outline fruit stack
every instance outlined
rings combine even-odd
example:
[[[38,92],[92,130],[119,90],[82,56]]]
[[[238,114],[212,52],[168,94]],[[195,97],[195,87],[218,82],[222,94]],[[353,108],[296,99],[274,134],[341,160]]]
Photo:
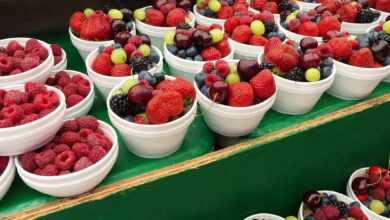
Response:
[[[350,182],[348,187],[349,195],[357,199],[367,207],[371,212],[375,213],[372,218],[374,219],[379,217],[375,215],[380,215],[385,217],[390,218],[390,178],[388,169],[376,166],[371,166],[371,167],[359,170],[354,173],[351,177]]]
[[[278,23],[280,20],[280,16],[288,14],[300,9],[298,4],[295,1],[291,0],[282,0],[278,1],[264,0],[251,0],[250,3],[250,7],[255,10],[259,12],[268,11],[275,15],[275,19]]]

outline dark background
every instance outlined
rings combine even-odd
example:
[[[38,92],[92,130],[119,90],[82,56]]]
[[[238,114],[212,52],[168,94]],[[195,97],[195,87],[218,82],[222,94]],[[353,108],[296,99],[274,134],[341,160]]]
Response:
[[[68,26],[68,20],[73,12],[77,10],[82,10],[87,7],[95,9],[102,9],[106,5],[116,8],[126,7],[132,9],[134,9],[151,4],[152,0],[0,0],[0,38],[11,37],[20,37],[28,33],[37,32],[44,32],[56,30],[62,30],[66,31]]]

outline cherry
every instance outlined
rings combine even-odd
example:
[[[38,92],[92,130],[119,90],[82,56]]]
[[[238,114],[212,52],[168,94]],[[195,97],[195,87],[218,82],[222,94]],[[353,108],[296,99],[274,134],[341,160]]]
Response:
[[[369,178],[369,183],[372,184],[376,185],[379,184],[380,180],[381,177],[385,176],[388,171],[385,169],[378,166],[371,166],[368,171],[367,173]]]
[[[380,186],[381,188],[385,190],[389,190],[390,188],[390,176],[385,176],[381,179]]]
[[[304,52],[309,49],[313,48],[317,48],[318,47],[318,43],[316,39],[312,37],[307,37],[303,38],[300,42],[300,46],[303,52]]]
[[[134,86],[129,90],[128,95],[128,100],[132,103],[137,104],[142,106],[146,106],[148,102],[153,96],[153,89],[147,82],[141,81],[140,83]]]
[[[316,53],[306,53],[302,56],[300,56],[300,58],[299,62],[300,66],[306,69],[313,67],[315,67],[319,66],[321,60],[319,55]]]
[[[313,209],[314,209],[320,206],[321,201],[321,197],[320,193],[319,193],[315,191],[309,191],[304,194],[303,202],[309,207]]]
[[[248,81],[258,73],[259,73],[261,69],[259,63],[258,64],[257,60],[246,60],[242,59],[238,62],[237,67],[237,69],[239,73],[240,76],[244,79]]]
[[[352,182],[352,187],[353,191],[357,194],[366,194],[368,191],[368,179],[364,177],[356,177]]]
[[[125,22],[122,20],[114,20],[112,23],[111,28],[112,26],[112,30],[114,34],[124,31],[128,30],[127,29],[127,26]]]
[[[200,30],[196,30],[192,35],[192,39],[196,47],[200,48],[204,48],[208,47],[212,45],[212,38],[210,34],[204,31]]]
[[[190,10],[192,5],[190,0],[183,0],[179,2],[178,5],[179,8],[183,8],[185,10]]]
[[[123,31],[121,32],[120,32],[115,35],[114,42],[121,44],[123,46],[127,44],[128,40],[131,36],[131,34],[127,31]]]
[[[175,38],[176,46],[181,49],[185,49],[190,47],[192,43],[191,40],[190,36],[186,34],[182,33],[177,33],[175,36]]]
[[[217,81],[213,83],[209,90],[209,97],[214,101],[218,103],[225,103],[228,97],[228,85],[226,82],[222,81]]]

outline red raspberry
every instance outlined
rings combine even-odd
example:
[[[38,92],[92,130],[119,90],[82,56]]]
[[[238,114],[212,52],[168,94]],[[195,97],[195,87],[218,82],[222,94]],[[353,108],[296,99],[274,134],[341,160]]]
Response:
[[[70,95],[77,94],[78,87],[76,83],[73,83],[71,82],[69,83],[65,86],[62,88],[62,91],[66,97],[69,97]]]
[[[87,142],[87,139],[88,135],[93,133],[95,131],[90,130],[92,129],[83,128],[81,130],[80,128],[79,134],[82,142]]]
[[[377,1],[375,5],[375,9],[382,11],[387,12],[387,13],[390,12],[390,1],[388,0],[377,0]]]
[[[222,80],[221,77],[216,74],[207,74],[205,80],[205,82],[206,86],[211,87],[214,82]]]
[[[185,22],[187,13],[186,12],[184,9],[180,8],[176,8],[176,9],[171,10],[166,17],[166,22],[167,26],[172,27],[176,27],[178,24],[183,23]]]
[[[39,116],[41,118],[47,115],[53,111],[55,109],[52,108],[50,109],[44,109],[40,111]]]
[[[54,176],[58,175],[58,171],[57,167],[53,164],[48,164],[40,170],[40,175],[45,176]]]
[[[219,19],[227,19],[233,16],[234,12],[233,8],[229,6],[222,6],[218,12],[217,16],[218,16]]]
[[[227,39],[225,40],[223,40],[216,45],[216,48],[220,51],[221,55],[221,57],[224,57],[230,54],[231,51],[230,46]]]
[[[62,61],[62,56],[54,56],[54,65],[56,65]]]
[[[297,51],[291,46],[286,44],[282,44],[268,52],[265,57],[265,60],[271,62],[278,67],[284,72],[287,72],[296,67],[298,63],[298,59],[299,55]]]
[[[37,168],[37,164],[35,163],[35,159],[36,153],[34,152],[28,152],[26,153],[25,153],[20,156],[19,155],[19,160],[23,169],[28,170],[26,171],[32,172]]]
[[[134,35],[130,37],[128,41],[128,43],[130,43],[137,47],[141,44],[142,44],[142,40],[140,36]]]
[[[336,12],[336,14],[340,16],[341,20],[345,22],[355,22],[358,11],[359,13],[358,4],[355,2],[350,2],[352,3],[345,4],[340,7]]]
[[[84,97],[85,97],[89,94],[91,90],[91,86],[89,82],[90,81],[88,81],[84,79],[85,80],[80,80],[78,84],[77,83],[78,87],[78,91],[77,89],[78,94]]]
[[[148,118],[151,124],[161,124],[169,121],[173,117],[179,116],[183,111],[183,102],[181,94],[175,91],[169,91],[162,94],[155,96],[151,99],[147,105],[146,112]]]
[[[239,25],[234,29],[232,34],[231,37],[234,40],[241,43],[245,43],[248,42],[252,35],[252,33],[250,27],[247,25]]]
[[[211,73],[214,68],[214,64],[211,62],[206,62],[203,66],[203,72],[207,73]]]
[[[256,9],[257,10],[262,10],[262,9],[264,6],[266,2],[266,0],[252,0],[250,3],[252,8]]]
[[[182,95],[183,99],[187,99],[190,103],[191,102],[194,100],[195,96],[195,90],[191,83],[190,83],[184,79],[178,77],[174,80],[165,80],[159,83],[156,88],[157,90],[168,91],[174,91],[178,92]]]
[[[53,55],[56,56],[62,56],[62,47],[61,49],[60,45],[56,44],[52,44],[50,45]]]
[[[70,147],[68,145],[64,144],[56,144],[52,143],[54,144],[53,149],[53,150],[57,155],[65,151],[70,150]]]
[[[12,127],[13,125],[12,121],[9,119],[4,119],[0,120],[0,128],[5,128]]]
[[[49,77],[46,82],[45,84],[48,85],[53,86],[57,83],[56,82],[54,77]]]
[[[71,107],[76,105],[80,103],[80,102],[85,98],[77,94],[74,94],[70,95],[68,98],[67,96],[66,104],[67,102],[67,107]]]
[[[56,93],[49,91],[49,92],[42,94],[40,94],[36,95],[33,101],[33,105],[34,104],[36,109],[39,110],[51,109],[55,107],[59,104],[59,99]]]
[[[111,71],[111,69],[113,65],[111,61],[110,54],[104,53],[100,53],[94,60],[92,64],[92,69],[96,72],[105,75],[109,75]]]
[[[318,25],[320,33],[320,34],[322,37],[326,37],[326,34],[330,31],[339,31],[341,27],[341,25],[339,21],[336,16],[328,16],[323,18],[322,18],[319,24]]]
[[[56,155],[54,151],[50,149],[48,149],[36,154],[34,158],[35,162],[38,166],[38,167],[42,168],[48,164],[53,163]]]
[[[13,57],[20,58],[24,58],[26,54],[24,50],[18,50],[14,52]]]
[[[95,163],[104,157],[107,153],[107,151],[101,146],[98,145],[93,147],[92,148],[89,153],[88,156],[89,159],[94,163]]]
[[[105,135],[103,131],[102,130],[98,128],[98,130],[97,128],[94,132],[98,134]]]
[[[137,49],[134,44],[130,43],[128,43],[124,46],[124,50],[125,50],[128,57],[130,57],[131,54]]]
[[[208,61],[213,60],[217,60],[221,58],[222,58],[221,52],[216,48],[214,47],[209,47],[205,49],[201,52],[201,57],[202,55],[203,60]]]
[[[29,53],[31,53],[32,52],[34,48],[41,47],[41,45],[38,41],[38,40],[32,38],[28,40],[25,45],[25,51]]]
[[[78,158],[85,156],[88,156],[90,150],[90,146],[89,145],[84,143],[79,142],[74,144],[73,143],[72,149],[74,153],[75,153]]]
[[[92,116],[86,115],[87,116],[82,116],[76,119],[76,120],[78,124],[80,129],[85,128],[92,129],[90,130],[95,130],[99,127],[99,123],[96,118]]]
[[[117,64],[112,67],[110,72],[112,76],[119,77],[127,76],[131,75],[131,69],[129,65],[127,64]]]
[[[23,119],[20,122],[20,124],[26,124],[39,119],[40,118],[38,114],[36,114],[32,113],[34,114],[25,115]]]
[[[252,16],[247,15],[244,15],[239,17],[240,19],[240,23],[241,25],[245,25],[249,26],[252,21],[254,20]]]
[[[94,146],[99,145],[104,147],[107,151],[111,149],[112,145],[112,143],[105,135],[97,133],[92,133],[87,136],[87,142],[90,146]]]
[[[3,114],[4,119],[8,119],[13,123],[15,124],[20,122],[21,119],[22,121],[23,115],[23,110],[20,106],[16,105],[12,105],[10,106],[4,107],[1,111],[2,116]]]
[[[159,8],[161,12],[165,15],[166,15],[172,10],[176,8],[176,3],[168,3],[161,5]]]
[[[4,106],[17,105],[21,104],[23,101],[23,99],[24,93],[20,91],[16,90],[9,90],[5,95],[3,99],[3,104]]]
[[[71,79],[72,82],[77,84],[79,81],[85,79],[80,75],[73,75]]]
[[[252,88],[250,84],[246,82],[241,82],[230,85],[229,86],[229,97],[228,102],[230,106],[239,107],[245,107],[251,105],[252,105],[254,98],[254,93]]]
[[[48,51],[45,47],[41,46],[39,47],[37,47],[33,49],[32,53],[38,55],[41,61],[42,59],[42,61],[45,60],[48,56]]]
[[[71,83],[71,77],[65,72],[67,74],[62,74],[57,78],[56,76],[57,80],[57,84],[62,87],[64,87],[70,83]]]
[[[18,69],[21,71],[22,71],[21,63],[24,58],[12,57],[11,60],[12,64],[15,69],[13,70]]]
[[[9,57],[1,56],[0,59],[0,73],[3,74],[7,74],[11,72],[13,68],[13,66],[12,59]]]
[[[301,21],[300,20],[295,18],[296,19],[292,19],[288,24],[288,28],[289,30],[294,32],[298,31],[299,28],[301,24]]]
[[[9,56],[13,56],[14,52],[18,50],[24,50],[23,46],[20,45],[17,41],[13,40],[9,42],[6,48],[7,50],[7,52]]]
[[[299,26],[298,33],[302,35],[309,36],[319,36],[319,29],[316,23],[309,21],[305,21],[307,22],[304,22]]]
[[[3,173],[7,166],[8,165],[9,157],[5,156],[0,156],[0,175]]]
[[[53,148],[56,144],[56,143],[52,141],[48,143],[43,146],[40,150],[42,151],[50,149],[54,149]]]
[[[240,25],[240,21],[239,17],[235,16],[233,17],[232,17],[226,20],[224,24],[224,28],[227,33],[232,33],[235,28],[239,25]]]
[[[268,39],[262,36],[259,36],[255,35],[251,37],[249,41],[250,46],[251,45],[258,46],[265,46],[268,41]]]
[[[226,77],[230,72],[230,67],[228,63],[226,61],[222,60],[218,60],[217,62],[216,60],[215,67],[217,71],[217,75],[218,74],[223,77]]]
[[[58,174],[59,176],[64,175],[71,173],[69,170],[64,170],[66,171],[60,171]]]
[[[74,165],[77,159],[75,154],[73,151],[69,150],[65,151],[64,151],[56,156],[55,161],[55,165],[61,170],[70,170]]]
[[[72,31],[78,33],[82,32],[81,31],[81,28],[83,23],[87,18],[84,14],[83,12],[79,11],[73,13],[69,20],[69,26],[70,26]]]
[[[24,86],[25,92],[28,94],[29,98],[34,99],[37,94],[43,93],[47,92],[47,90],[44,84],[40,83],[32,82],[27,82]]]
[[[69,120],[65,121],[61,129],[61,131],[65,132],[67,131],[71,131],[75,132],[79,131],[79,127],[77,121],[75,120]]]
[[[74,171],[76,172],[84,169],[92,165],[93,164],[89,158],[87,157],[83,157],[79,159],[75,164],[73,168]]]
[[[80,135],[78,133],[70,131],[65,131],[67,132],[63,132],[61,135],[59,143],[68,144],[66,145],[71,146],[75,143],[80,141]]]
[[[275,93],[276,89],[275,82],[271,71],[267,69],[264,69],[250,80],[250,83],[255,93],[255,94],[259,99],[264,100],[270,97]]]
[[[156,26],[162,26],[164,22],[165,18],[164,14],[160,11],[156,9],[150,8],[145,11],[146,12],[146,16],[145,23]]]
[[[20,65],[23,71],[26,71],[34,68],[38,66],[39,64],[39,58],[37,59],[31,56],[27,56],[21,61]]]

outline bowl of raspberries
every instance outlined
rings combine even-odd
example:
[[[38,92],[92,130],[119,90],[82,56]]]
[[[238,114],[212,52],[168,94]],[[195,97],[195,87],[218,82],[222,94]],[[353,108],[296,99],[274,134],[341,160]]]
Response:
[[[52,77],[51,75],[46,82],[46,86],[47,85],[55,87],[63,92],[65,96],[67,109],[66,107],[65,118],[68,119],[79,117],[87,114],[93,105],[95,96],[93,83],[91,79],[87,75],[77,71],[69,70],[66,70],[55,73]]]
[[[53,54],[49,45],[42,41],[31,38],[10,38],[6,39],[0,40],[0,86],[9,86],[24,83],[29,81],[44,82],[49,77],[54,61]]]
[[[69,31],[70,39],[74,47],[76,47],[83,60],[85,60],[88,54],[100,46],[104,46],[113,42],[114,39],[126,33],[135,34],[135,26],[133,20],[133,15],[132,11],[126,8],[118,9],[114,9],[94,10],[90,8],[87,8],[82,11],[77,11],[72,14],[69,20]]]
[[[1,201],[3,197],[4,197],[11,185],[15,176],[15,167],[14,160],[12,157],[4,156],[0,156],[0,201]]]
[[[388,43],[390,43],[390,18],[389,20],[379,24],[379,25],[375,27],[368,30],[369,34],[369,36],[374,37],[377,35],[376,37],[382,38],[384,40]],[[388,55],[384,64],[386,65],[390,65],[390,58]],[[390,83],[390,75],[384,79],[384,82]],[[374,33],[375,32],[377,33]]]
[[[15,161],[17,170],[20,177],[27,185],[36,190],[45,194],[58,197],[66,197],[75,196],[86,192],[97,186],[109,173],[116,161],[118,154],[118,145],[117,136],[113,128],[108,124],[93,117],[88,115],[77,118],[63,121],[61,129],[57,133],[54,138],[47,143],[36,150],[27,152],[18,156]]]
[[[134,35],[128,36],[117,43],[96,49],[87,57],[86,64],[88,74],[98,89],[102,94],[105,99],[110,91],[110,90],[125,79],[137,74],[142,71],[148,71],[152,73],[161,72],[163,67],[163,56],[160,50],[155,46],[151,45],[151,39],[146,35],[143,34],[139,35]]]
[[[221,60],[205,63],[201,71],[195,77],[194,85],[196,89],[199,104],[208,127],[218,134],[229,137],[240,137],[248,134],[258,127],[263,117],[273,104],[276,96],[276,87],[272,72],[264,68],[256,59],[248,60],[228,60],[230,61]]]
[[[311,219],[342,219],[369,220],[370,218],[366,211],[362,208],[358,202],[343,194],[333,191],[309,191],[304,194],[303,201],[300,206],[298,216],[298,220]]]
[[[0,113],[1,117],[0,124],[0,156],[6,156],[17,155],[35,149],[52,138],[60,127],[65,114],[66,103],[63,93],[58,88],[47,86],[41,83],[37,83],[27,82],[29,83],[6,87],[3,87],[0,91]]]
[[[359,202],[361,206],[369,215],[371,219],[378,220],[387,220],[390,218],[390,214],[388,205],[390,201],[390,182],[389,169],[378,166],[373,166],[369,167],[363,168],[357,170],[350,176],[347,187],[347,193],[350,197]]]
[[[234,47],[229,42],[227,36],[219,25],[213,25],[209,27],[200,25],[195,28],[176,29],[176,32],[168,32],[165,37],[164,53],[164,57],[172,74],[182,77],[192,82],[196,73],[201,69],[205,62],[221,59],[232,59],[234,54]]]
[[[258,214],[254,214],[245,218],[244,220],[257,220],[261,219],[268,220],[283,220],[286,218],[283,218],[277,215],[265,213],[260,213]]]
[[[291,39],[299,43],[303,38],[308,36],[313,37],[319,42],[321,42],[325,39],[331,38],[335,34],[340,34],[341,27],[341,23],[337,16],[332,15],[331,12],[326,10],[327,9],[321,6],[314,8],[308,12],[298,11],[290,14],[286,16],[281,17],[280,25],[280,29],[286,34],[287,38]]]
[[[67,58],[65,50],[59,45],[57,44],[52,44],[50,45],[54,58],[54,65],[51,71],[55,73],[66,69],[67,67]]]
[[[360,36],[355,39],[351,39],[347,37],[337,37],[333,38],[326,43],[333,50],[333,57],[336,69],[336,74],[334,83],[328,91],[328,93],[338,98],[349,100],[358,100],[367,97],[376,88],[378,84],[390,74],[390,64],[388,63],[388,59],[390,51],[388,41],[382,39],[386,34],[379,34],[372,32],[368,34]]]
[[[193,9],[196,19],[197,24],[206,25],[204,26],[209,26],[213,24],[217,24],[223,26],[225,20],[231,17],[236,16],[247,15],[249,11],[248,10],[248,4],[246,0],[199,0],[196,5],[194,5]]]
[[[258,12],[262,12],[267,11],[272,13],[274,17],[276,22],[279,23],[280,19],[280,15],[284,15],[289,14],[295,11],[300,10],[300,5],[298,4],[293,0],[282,0],[278,1],[266,0],[251,0],[250,3],[250,7],[253,11]]]
[[[280,32],[277,24],[274,19],[273,15],[267,11],[264,12],[246,15],[240,17],[236,16],[230,18],[225,21],[224,26],[224,31],[228,34],[230,43],[234,46],[234,55],[236,59],[257,59],[257,57],[261,56],[264,50],[264,46],[271,37],[277,37],[283,41],[285,40],[285,34],[282,32]]]
[[[271,38],[265,47],[265,52],[264,57],[259,57],[263,64],[273,71],[278,90],[276,100],[273,109],[281,113],[295,115],[304,114],[311,111],[323,94],[332,84],[335,78],[336,70],[332,57],[332,49],[325,44],[321,44],[312,37],[306,37],[301,40],[299,44],[290,40],[283,43],[277,38]]]
[[[155,0],[153,5],[138,9],[134,11],[134,16],[137,29],[139,32],[150,36],[153,45],[157,46],[162,52],[164,43],[164,36],[166,32],[174,31],[177,25],[188,25],[192,27],[195,25],[195,18],[194,14],[190,11],[192,4],[190,0],[181,0],[173,1],[159,0]]]
[[[107,99],[107,106],[109,118],[114,126],[119,131],[129,150],[131,152],[140,157],[147,158],[159,158],[167,156],[177,151],[181,146],[188,129],[195,117],[197,107],[195,90],[191,83],[179,77],[165,76],[162,74],[152,74],[146,71],[144,71],[131,79],[125,80],[111,91]]]

